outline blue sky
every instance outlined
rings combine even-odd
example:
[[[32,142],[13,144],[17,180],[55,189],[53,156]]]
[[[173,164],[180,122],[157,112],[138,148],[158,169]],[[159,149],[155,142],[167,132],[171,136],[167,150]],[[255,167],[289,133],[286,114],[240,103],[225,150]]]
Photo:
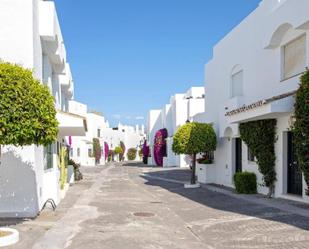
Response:
[[[171,95],[185,91],[191,86],[204,86],[204,65],[212,56],[212,47],[253,10],[257,7],[260,0],[129,0],[97,0],[87,1],[65,0],[55,0],[75,83],[75,99],[89,105],[89,109],[103,112],[107,119],[114,125],[120,121],[128,124],[145,123],[148,110],[160,108],[167,103]]]

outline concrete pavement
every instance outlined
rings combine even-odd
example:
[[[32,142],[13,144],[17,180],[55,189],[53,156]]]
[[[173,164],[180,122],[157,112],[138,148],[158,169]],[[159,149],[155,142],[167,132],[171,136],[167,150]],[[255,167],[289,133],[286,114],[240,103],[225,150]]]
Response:
[[[220,192],[207,187],[192,190],[183,188],[182,182],[187,176],[185,171],[157,169],[126,163],[122,166],[116,165],[106,166],[102,168],[90,168],[86,170],[84,181],[73,186],[65,199],[54,213],[50,213],[33,221],[22,222],[16,226],[21,232],[22,240],[15,248],[52,249],[56,248],[85,249],[105,249],[158,249],[173,248],[177,249],[198,248],[243,248],[247,249],[268,248],[284,249],[309,248],[309,217],[274,206],[256,202],[242,198],[237,198],[231,194]],[[309,212],[305,205],[301,210]]]

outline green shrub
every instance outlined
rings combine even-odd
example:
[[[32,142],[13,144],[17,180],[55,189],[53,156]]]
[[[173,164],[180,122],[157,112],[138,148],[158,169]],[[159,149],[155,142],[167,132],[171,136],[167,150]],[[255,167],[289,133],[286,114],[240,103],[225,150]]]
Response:
[[[127,155],[128,159],[128,160],[132,161],[136,159],[137,151],[135,148],[130,148],[128,151]]]
[[[58,122],[56,118],[56,112],[54,104],[54,99],[47,86],[42,84],[35,78],[30,70],[25,69],[18,65],[0,62],[0,145],[7,145],[24,146],[33,144],[46,146],[51,144],[57,139],[58,129]]]
[[[119,145],[118,147],[116,147],[114,151],[115,155],[119,155],[119,154],[123,153],[122,149]]]
[[[253,194],[257,193],[257,179],[255,174],[250,172],[239,172],[234,175],[234,182],[237,193],[242,194]]]

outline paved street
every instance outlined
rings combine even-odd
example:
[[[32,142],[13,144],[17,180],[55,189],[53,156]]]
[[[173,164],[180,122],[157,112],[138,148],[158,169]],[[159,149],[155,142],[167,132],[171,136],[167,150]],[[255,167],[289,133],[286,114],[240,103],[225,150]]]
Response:
[[[15,248],[54,249],[54,248],[87,249],[103,248],[110,249],[154,249],[177,248],[181,249],[196,248],[215,248],[219,249],[232,248],[256,249],[261,248],[285,249],[309,248],[309,207],[304,205],[295,206],[295,214],[291,206],[281,201],[255,198],[247,200],[244,196],[237,197],[232,193],[218,192],[214,186],[204,186],[200,189],[194,190],[184,190],[182,183],[188,175],[188,171],[157,169],[146,167],[141,167],[136,164],[126,164],[122,166],[115,165],[86,169],[84,181],[73,186],[55,213],[48,212],[34,221],[29,221],[16,225],[21,232],[22,241]]]

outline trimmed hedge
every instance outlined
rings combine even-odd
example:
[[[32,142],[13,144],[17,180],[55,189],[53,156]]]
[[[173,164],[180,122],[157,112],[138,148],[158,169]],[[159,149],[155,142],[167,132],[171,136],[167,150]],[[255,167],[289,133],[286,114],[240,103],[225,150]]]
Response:
[[[257,179],[255,174],[250,172],[239,172],[234,175],[234,182],[237,193],[242,194],[256,194],[257,192]]]

